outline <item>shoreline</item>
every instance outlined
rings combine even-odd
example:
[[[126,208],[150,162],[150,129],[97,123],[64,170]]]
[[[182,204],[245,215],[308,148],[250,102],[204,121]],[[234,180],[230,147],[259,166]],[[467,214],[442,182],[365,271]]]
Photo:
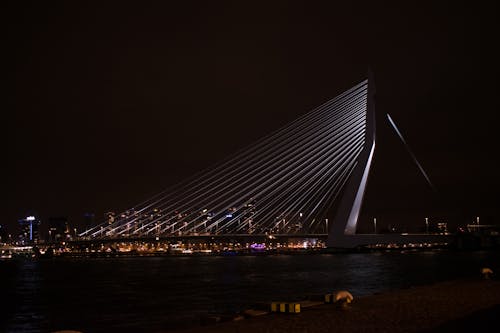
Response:
[[[8,258],[1,258],[6,260],[13,259],[27,259],[25,258],[46,260],[51,259],[92,259],[135,258],[168,257],[172,258],[179,257],[231,257],[254,256],[261,257],[270,256],[291,255],[295,256],[320,255],[355,254],[370,253],[411,253],[426,252],[430,251],[435,252],[451,252],[455,253],[476,252],[486,251],[487,252],[500,252],[499,248],[460,249],[443,246],[434,246],[432,247],[406,248],[402,247],[386,248],[339,249],[322,248],[310,249],[275,250],[261,251],[250,251],[212,252],[208,253],[204,252],[180,253],[162,252],[94,252],[90,253],[74,252],[68,252],[46,255],[47,254],[36,255],[32,252],[18,253],[11,254]]]
[[[461,332],[463,327],[472,327],[476,328],[498,326],[497,319],[500,314],[500,281],[479,278],[473,279],[467,279],[455,280],[397,290],[371,295],[359,297],[354,296],[354,302],[344,308],[333,304],[323,304],[303,309],[299,314],[274,313],[243,319],[242,315],[235,320],[203,326],[199,326],[170,331],[180,333],[253,333],[257,331],[270,332],[361,332],[439,332],[448,331]]]
[[[435,252],[450,252],[455,253],[478,252],[484,251],[489,252],[500,252],[500,249],[495,248],[487,249],[457,249],[446,247],[431,247],[427,248],[413,248],[409,249],[403,248],[375,249],[329,250],[331,249],[299,250],[289,250],[258,252],[253,252],[245,251],[234,253],[213,252],[211,253],[132,253],[94,253],[90,254],[72,253],[61,254],[48,257],[43,256],[33,257],[37,259],[45,260],[50,259],[106,259],[129,258],[146,258],[161,257],[165,258],[188,257],[244,257],[253,256],[257,257],[276,256],[288,256],[331,255],[358,254],[381,253],[404,253]]]

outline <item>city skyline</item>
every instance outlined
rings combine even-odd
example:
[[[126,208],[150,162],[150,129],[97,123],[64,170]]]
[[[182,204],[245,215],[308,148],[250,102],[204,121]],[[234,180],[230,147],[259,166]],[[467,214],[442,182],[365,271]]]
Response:
[[[484,222],[498,222],[495,194],[499,179],[491,156],[496,150],[495,115],[499,108],[494,96],[499,87],[494,74],[493,27],[498,24],[487,9],[440,5],[340,6],[325,3],[303,6],[299,3],[278,2],[267,6],[217,3],[158,4],[153,6],[124,4],[80,7],[75,4],[36,4],[8,8],[7,39],[11,66],[8,75],[13,91],[8,97],[7,156],[7,211],[1,224],[14,229],[18,220],[29,214],[37,214],[43,222],[54,216],[67,216],[72,225],[83,227],[83,214],[95,212],[96,222],[108,211],[120,212],[230,155],[289,122],[365,78],[368,66],[375,72],[378,146],[363,211],[365,222],[376,216],[381,225],[407,218],[412,225],[430,213],[436,220],[448,217],[458,224],[480,216]],[[385,114],[391,114],[438,191],[434,195],[385,119]]]

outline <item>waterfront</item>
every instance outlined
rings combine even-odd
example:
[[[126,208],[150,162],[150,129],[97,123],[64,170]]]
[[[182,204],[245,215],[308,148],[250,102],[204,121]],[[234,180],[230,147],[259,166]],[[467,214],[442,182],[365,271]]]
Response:
[[[368,295],[386,291],[458,278],[478,276],[480,267],[489,266],[498,272],[499,252],[453,252],[442,250],[435,251],[340,254],[256,256],[151,257],[80,259],[59,258],[51,260],[13,260],[0,262],[4,311],[1,330],[8,332],[43,332],[62,329],[74,329],[88,332],[123,331],[159,332],[199,324],[200,318],[210,313],[236,312],[257,303],[280,299],[291,299],[343,289],[349,290],[356,296]]]

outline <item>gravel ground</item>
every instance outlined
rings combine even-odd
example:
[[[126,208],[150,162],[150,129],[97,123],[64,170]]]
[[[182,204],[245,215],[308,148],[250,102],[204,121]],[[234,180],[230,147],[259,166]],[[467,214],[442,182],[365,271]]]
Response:
[[[476,279],[444,282],[432,285],[416,287],[370,296],[355,298],[352,304],[345,307],[329,304],[325,304],[305,309],[299,314],[271,314],[242,320],[192,328],[188,330],[178,331],[185,333],[209,333],[213,332],[224,333],[255,333],[332,332],[453,332],[468,332],[483,328],[493,332],[500,331],[500,281]]]

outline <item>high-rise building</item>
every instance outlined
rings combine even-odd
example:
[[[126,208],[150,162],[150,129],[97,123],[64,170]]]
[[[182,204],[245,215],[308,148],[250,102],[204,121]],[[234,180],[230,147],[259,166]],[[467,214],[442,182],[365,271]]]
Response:
[[[21,227],[21,232],[19,236],[19,239],[22,244],[37,244],[39,241],[39,226],[41,222],[34,216],[27,216],[27,217],[18,221]]]

